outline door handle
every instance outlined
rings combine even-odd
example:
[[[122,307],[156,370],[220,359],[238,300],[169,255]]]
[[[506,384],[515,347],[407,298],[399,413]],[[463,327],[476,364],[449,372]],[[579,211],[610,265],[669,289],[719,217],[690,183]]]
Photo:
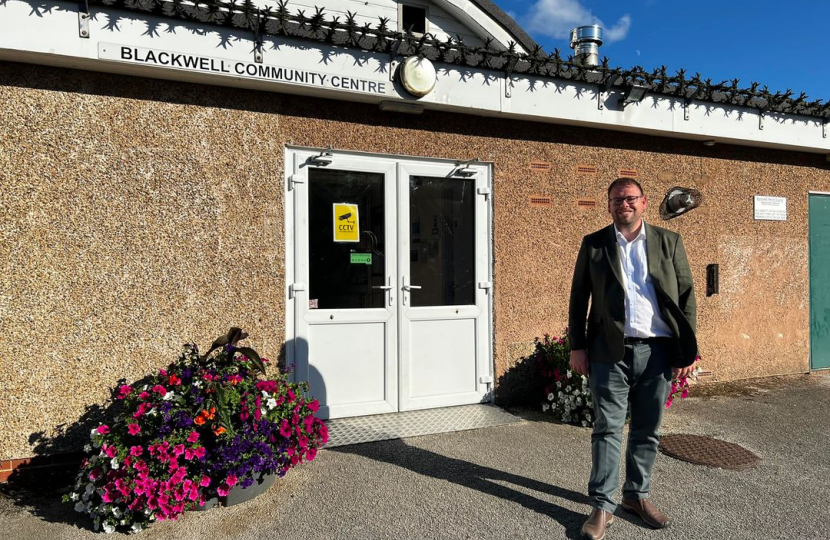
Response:
[[[389,277],[387,281],[388,285],[378,286],[372,286],[373,289],[378,289],[386,291],[390,291],[389,296],[389,306],[393,306],[393,296],[391,292],[394,287],[392,284],[392,277]]]
[[[404,306],[407,304],[407,296],[405,293],[414,290],[421,289],[422,287],[417,285],[413,285],[409,283],[409,276],[404,274],[402,281],[402,289],[404,292],[402,298],[402,302]]]

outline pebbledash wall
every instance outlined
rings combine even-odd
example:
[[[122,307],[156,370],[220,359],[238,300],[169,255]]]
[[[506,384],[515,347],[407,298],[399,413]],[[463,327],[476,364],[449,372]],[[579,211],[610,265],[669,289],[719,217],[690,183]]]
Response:
[[[457,160],[477,157],[492,164],[494,369],[497,386],[532,349],[534,337],[565,330],[571,273],[581,237],[610,223],[605,204],[607,184],[624,170],[640,179],[650,200],[646,220],[683,233],[697,288],[699,342],[708,381],[809,372],[808,191],[830,192],[830,168],[825,153],[794,137],[789,150],[728,144],[702,145],[703,127],[696,141],[633,132],[638,122],[656,126],[661,122],[655,107],[622,111],[620,126],[597,127],[602,122],[578,120],[585,113],[569,95],[550,103],[561,114],[576,111],[562,123],[536,122],[503,116],[490,118],[446,110],[427,110],[418,116],[384,112],[357,94],[351,102],[299,95],[158,79],[94,71],[97,60],[85,60],[88,71],[34,64],[74,65],[72,59],[52,60],[46,49],[16,62],[0,60],[0,322],[0,461],[78,450],[88,432],[72,428],[93,422],[117,380],[133,381],[173,360],[186,340],[205,345],[233,324],[251,333],[250,343],[267,357],[278,359],[286,342],[285,149],[290,146]],[[668,188],[678,185],[702,190],[704,205],[677,219],[663,223],[656,209]],[[772,195],[787,198],[787,221],[754,220],[753,195]],[[720,294],[706,297],[706,264],[720,264]],[[781,118],[771,121],[760,143],[797,124]],[[481,113],[490,105],[476,92],[469,94],[471,113]],[[736,139],[751,139],[746,122],[735,125]],[[508,106],[516,110],[536,107],[526,97]],[[732,122],[716,113],[702,122]],[[597,111],[596,100],[589,100],[587,111]],[[551,204],[531,204],[541,197]]]

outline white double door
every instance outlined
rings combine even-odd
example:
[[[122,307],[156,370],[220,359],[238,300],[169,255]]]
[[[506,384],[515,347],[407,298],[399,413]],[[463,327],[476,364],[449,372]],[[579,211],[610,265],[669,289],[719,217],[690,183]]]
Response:
[[[288,364],[293,363],[295,380],[309,381],[310,394],[321,401],[321,417],[335,418],[476,403],[489,399],[492,377],[492,331],[489,166],[477,164],[463,168],[451,162],[336,153],[324,161],[312,159],[320,152],[288,149],[286,155],[289,239]]]

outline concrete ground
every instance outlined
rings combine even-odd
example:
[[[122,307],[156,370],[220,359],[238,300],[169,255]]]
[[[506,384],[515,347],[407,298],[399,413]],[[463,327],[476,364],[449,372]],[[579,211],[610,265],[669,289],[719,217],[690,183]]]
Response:
[[[159,523],[141,534],[140,538],[295,539],[527,539],[578,538],[580,526],[589,509],[585,486],[589,472],[590,430],[552,422],[550,417],[535,411],[517,411],[525,421],[500,427],[322,450],[316,461],[294,470],[261,497],[239,506],[185,514],[178,523]],[[655,532],[619,509],[607,540],[645,539],[830,539],[830,376],[812,375],[751,381],[723,386],[696,387],[698,396],[679,401],[665,416],[664,433],[685,433],[709,435],[744,446],[763,458],[757,467],[743,471],[715,469],[685,463],[660,454],[654,470],[652,500],[675,519],[669,530]],[[0,488],[0,538],[13,540],[102,538],[88,529],[88,523],[49,490],[38,493],[8,486]]]

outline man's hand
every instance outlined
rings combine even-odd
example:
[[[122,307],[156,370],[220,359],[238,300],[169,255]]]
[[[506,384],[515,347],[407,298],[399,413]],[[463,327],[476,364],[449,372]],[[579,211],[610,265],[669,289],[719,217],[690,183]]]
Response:
[[[672,371],[673,379],[677,379],[689,376],[694,370],[694,364],[684,368],[673,368]],[[573,358],[571,361],[573,362]]]
[[[579,350],[572,350],[570,354],[570,366],[573,372],[580,375],[588,376],[589,372],[589,361],[587,352],[584,348]]]

